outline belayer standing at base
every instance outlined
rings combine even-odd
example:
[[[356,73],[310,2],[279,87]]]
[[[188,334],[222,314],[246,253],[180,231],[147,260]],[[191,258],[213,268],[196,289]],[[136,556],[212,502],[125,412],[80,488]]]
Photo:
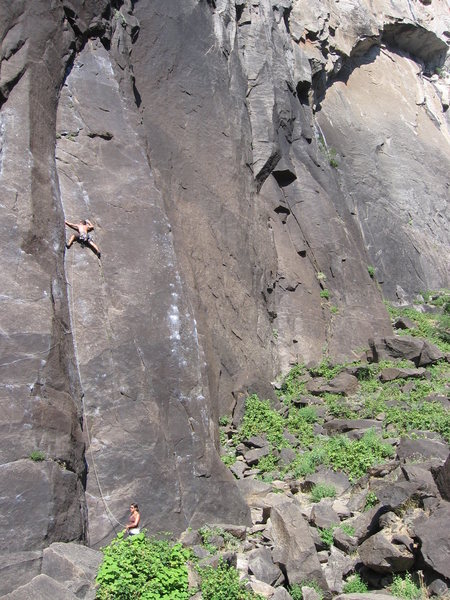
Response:
[[[140,515],[138,506],[136,503],[132,503],[130,507],[130,517],[127,525],[126,526],[126,530],[130,536],[137,535],[140,531],[139,522],[140,524]]]
[[[90,232],[94,230],[93,224],[88,220],[83,219],[76,224],[65,221],[65,225],[76,231],[78,233],[72,235],[66,245],[67,248],[70,248],[75,240],[82,244],[89,246],[100,259],[101,253],[99,249],[93,241],[91,237]]]

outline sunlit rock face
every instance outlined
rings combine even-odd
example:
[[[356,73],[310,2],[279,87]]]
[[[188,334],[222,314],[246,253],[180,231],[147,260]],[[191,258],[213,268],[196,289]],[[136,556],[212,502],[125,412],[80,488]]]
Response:
[[[446,214],[449,162],[446,61],[449,26],[445,2],[345,2],[188,0],[113,3],[102,1],[47,3],[16,0],[0,7],[0,192],[2,283],[0,537],[10,552],[8,581],[27,550],[36,552],[54,542],[78,540],[97,546],[109,540],[124,522],[130,500],[141,504],[144,526],[177,532],[208,521],[248,523],[248,510],[216,451],[218,415],[228,413],[250,392],[271,395],[271,381],[294,362],[346,359],[360,354],[370,336],[390,334],[390,326],[379,288],[390,298],[411,298],[422,289],[448,286],[448,222]],[[78,243],[64,251],[64,220],[92,219],[102,259]],[[22,535],[11,535],[20,522]],[[373,280],[367,266],[376,267]]]

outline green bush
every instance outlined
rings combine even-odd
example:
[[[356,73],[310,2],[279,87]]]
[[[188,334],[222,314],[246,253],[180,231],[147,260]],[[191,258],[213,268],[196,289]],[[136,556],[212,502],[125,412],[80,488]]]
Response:
[[[419,586],[413,581],[410,573],[406,573],[404,577],[402,577],[399,575],[394,575],[393,582],[390,587],[391,593],[396,596],[404,600],[420,600],[423,595],[421,590]]]
[[[133,599],[148,600],[168,599],[179,600],[187,600],[190,595],[188,589],[188,575],[186,562],[191,554],[179,544],[172,544],[163,540],[148,539],[143,533],[124,539],[124,533],[120,533],[107,547],[103,548],[103,561],[100,566],[96,580],[98,587],[97,596],[98,600],[129,600]]]
[[[284,426],[284,419],[280,414],[271,408],[268,400],[263,401],[259,399],[257,395],[253,394],[246,399],[245,412],[242,423],[238,433],[240,440],[248,439],[253,436],[265,433],[269,442],[271,442],[276,448],[288,445],[283,436]]]
[[[318,528],[319,537],[326,546],[328,548],[330,548],[332,544],[333,546],[334,536],[334,530],[336,527],[336,525],[333,525],[327,528]]]
[[[334,486],[325,484],[317,484],[312,488],[311,493],[311,500],[314,502],[318,502],[324,498],[336,498],[336,490]]]
[[[350,440],[347,436],[343,435],[334,436],[325,442],[326,462],[336,471],[341,470],[345,472],[349,475],[350,479],[354,480],[364,475],[370,467],[382,462],[386,458],[391,457],[394,453],[393,447],[382,441],[376,433],[370,430],[359,440]]]
[[[340,529],[345,533],[350,536],[354,536],[355,532],[355,527],[347,523],[344,523],[340,525]]]
[[[207,567],[199,570],[201,577],[201,590],[203,600],[251,600],[260,598],[257,594],[245,588],[245,582],[239,580],[239,575],[237,571],[234,567],[228,565],[222,561],[217,568]]]
[[[369,491],[366,496],[365,504],[364,509],[366,511],[373,507],[378,503],[378,499],[375,493],[370,491]]]
[[[343,589],[344,594],[356,593],[364,593],[368,592],[368,587],[366,583],[362,580],[359,574],[356,574],[349,577],[344,584]]]
[[[330,295],[330,293],[328,289],[324,289],[320,291],[320,297],[323,299],[329,299]]]
[[[276,392],[280,396],[284,397],[285,401],[289,404],[291,400],[297,398],[306,392],[305,382],[300,380],[305,374],[305,367],[301,364],[296,364],[284,378],[280,390]]]
[[[367,268],[369,276],[372,278],[374,278],[375,273],[375,269],[374,267],[369,265]]]
[[[32,461],[39,462],[46,460],[46,454],[39,450],[34,450],[36,451],[32,451],[29,457]]]
[[[323,600],[324,595],[322,590],[316,581],[303,581],[299,584],[294,584],[288,588],[289,593],[294,600],[303,600],[302,587],[309,587],[314,589],[318,595],[319,600]]]

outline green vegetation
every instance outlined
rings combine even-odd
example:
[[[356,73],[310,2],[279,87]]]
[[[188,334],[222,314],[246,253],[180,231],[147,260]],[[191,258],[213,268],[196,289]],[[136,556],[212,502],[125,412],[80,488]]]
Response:
[[[230,422],[230,418],[228,415],[224,415],[219,418],[219,425],[223,427],[227,426]]]
[[[179,544],[172,544],[163,540],[149,539],[142,533],[125,539],[123,533],[119,533],[117,537],[107,546],[103,550],[104,557],[97,576],[96,582],[98,586],[97,596],[98,600],[127,600],[133,598],[144,600],[156,600],[162,598],[181,600],[188,599],[190,595],[188,589],[188,574],[186,562],[191,554]]]
[[[330,548],[332,544],[333,546],[334,534],[334,530],[337,526],[333,525],[327,528],[318,528],[319,537],[327,548]]]
[[[247,399],[244,418],[240,426],[232,435],[228,429],[221,436],[225,464],[232,465],[236,458],[236,446],[255,435],[267,437],[270,453],[254,465],[264,480],[301,478],[314,473],[320,465],[345,472],[353,482],[364,475],[370,468],[391,458],[394,453],[393,446],[384,439],[405,436],[421,436],[424,431],[435,432],[450,443],[450,413],[440,402],[431,400],[433,395],[447,395],[450,368],[445,359],[426,368],[422,377],[400,378],[385,382],[379,379],[382,371],[391,367],[411,369],[416,366],[409,360],[384,360],[377,363],[350,363],[359,381],[359,389],[350,397],[327,393],[320,394],[319,409],[315,405],[299,408],[299,400],[308,395],[308,383],[311,378],[321,377],[329,381],[349,366],[344,364],[333,364],[325,360],[318,365],[307,368],[302,364],[295,365],[281,381],[276,393],[282,405],[276,408],[269,400],[261,400],[254,394]],[[450,317],[450,293],[446,292],[422,294],[427,304],[439,307],[440,311],[421,313],[414,308],[402,309],[391,309],[392,316],[397,317],[407,311],[407,315],[418,327],[405,332],[422,336],[434,343],[439,340],[441,349],[446,351],[450,346],[445,340],[442,316]],[[330,417],[348,419],[378,419],[381,430],[367,432],[358,440],[342,435],[317,434],[316,424],[320,425]],[[291,448],[292,459],[289,464],[279,462],[282,448]],[[369,507],[377,501],[369,495],[365,506]],[[317,280],[322,281],[326,278],[322,272],[316,272]]]
[[[368,273],[371,278],[374,278],[375,274],[375,268],[373,266],[369,265],[370,266],[367,266]]]
[[[366,497],[364,509],[366,511],[373,507],[378,503],[378,499],[375,493],[369,491]]]
[[[288,591],[294,600],[303,600],[303,596],[302,589],[304,587],[308,587],[314,589],[319,596],[319,600],[323,600],[324,595],[322,590],[316,581],[302,581],[301,583],[290,586]]]
[[[320,291],[320,297],[323,299],[329,299],[330,295],[330,294],[329,290],[325,288]]]
[[[441,308],[441,312],[422,312],[413,307],[402,308],[394,307],[387,302],[387,307],[392,318],[405,317],[410,318],[417,328],[398,331],[400,335],[409,335],[427,338],[430,341],[435,344],[444,352],[450,352],[450,290],[444,290],[439,292],[422,293],[422,296],[427,304]]]
[[[321,499],[326,498],[336,498],[336,490],[334,486],[325,484],[317,484],[312,488],[311,493],[311,500],[316,503],[320,501]]]
[[[32,461],[39,462],[47,460],[46,459],[46,454],[39,450],[34,450],[36,451],[32,451],[29,457]]]
[[[356,593],[364,593],[368,592],[368,587],[366,583],[362,580],[359,574],[354,574],[348,578],[344,584],[343,589],[344,594]]]
[[[355,532],[355,530],[354,526],[351,525],[346,523],[344,523],[339,526],[339,527],[343,532],[350,536],[354,536]]]
[[[203,600],[257,600],[261,597],[245,587],[245,581],[239,581],[239,575],[236,569],[221,561],[216,569],[209,567],[199,570],[201,577],[201,590]]]
[[[414,582],[410,573],[406,573],[404,577],[402,577],[399,575],[394,575],[393,582],[390,587],[391,593],[396,596],[404,600],[420,600],[423,596],[422,591],[418,585]]]

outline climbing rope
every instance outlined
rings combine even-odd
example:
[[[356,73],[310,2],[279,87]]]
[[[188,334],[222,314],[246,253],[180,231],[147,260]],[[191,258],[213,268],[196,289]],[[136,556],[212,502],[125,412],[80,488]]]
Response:
[[[71,262],[70,275],[71,283],[68,282],[66,276],[66,283],[70,290],[69,294],[70,298],[70,311],[71,327],[75,352],[75,358],[79,375],[82,395],[82,401],[83,419],[85,427],[90,455],[94,473],[100,496],[105,508],[106,513],[110,519],[114,530],[117,534],[115,523],[118,524],[122,528],[127,527],[115,517],[108,505],[100,483],[98,472],[92,448],[91,438],[86,411],[84,388],[82,379],[80,366],[78,362],[76,343],[76,323],[73,288],[73,265],[74,263],[72,251],[71,256]]]

